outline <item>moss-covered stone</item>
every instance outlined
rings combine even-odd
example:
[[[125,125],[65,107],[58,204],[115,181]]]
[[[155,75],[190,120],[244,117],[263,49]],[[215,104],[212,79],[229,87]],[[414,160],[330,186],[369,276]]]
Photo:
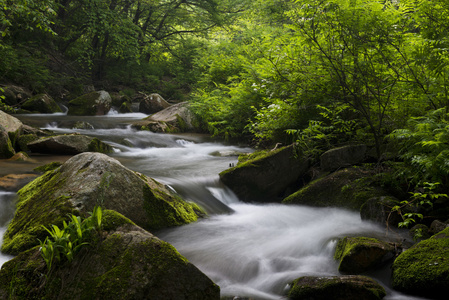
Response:
[[[183,201],[180,197],[170,192],[166,187],[155,180],[128,169],[123,166],[116,160],[100,153],[87,152],[71,158],[58,168],[45,174],[31,182],[20,190],[16,213],[5,234],[2,249],[5,253],[16,254],[37,244],[39,239],[43,240],[47,234],[42,226],[47,226],[54,224],[59,226],[69,213],[85,215],[98,205],[106,209],[112,209],[124,215],[138,225],[147,229],[156,229],[179,225],[193,222],[206,214],[197,205]]]
[[[337,246],[334,258],[339,261],[339,265],[338,270],[343,273],[348,274],[359,274],[372,269],[381,267],[385,261],[393,257],[395,247],[391,244],[379,240],[374,238],[358,237],[346,237],[339,240]]]
[[[139,299],[166,300],[219,300],[219,287],[215,284],[182,256],[172,246],[122,218],[117,213],[105,211],[104,221],[109,225],[113,219],[122,224],[113,230],[103,233],[100,240],[83,249],[74,259],[71,263],[63,263],[56,266],[49,274],[37,247],[22,253],[12,260],[6,263],[4,268],[0,271],[0,298],[5,299]]]
[[[374,280],[368,277],[358,275],[356,276],[339,276],[317,277],[307,276],[299,278],[292,282],[288,296],[290,300],[326,300],[330,299],[337,300],[358,299],[369,300],[378,300],[385,297],[386,293],[384,288]]]
[[[22,151],[26,151],[26,152],[30,151],[27,145],[32,142],[40,138],[35,134],[22,134],[24,135],[20,135],[17,140],[17,144],[18,148]]]
[[[105,154],[114,152],[112,146],[109,145],[103,142],[97,138],[93,138],[89,144],[88,145],[88,151],[90,152],[94,152],[105,153]]]
[[[341,207],[359,211],[362,205],[369,199],[373,197],[385,195],[384,191],[375,185],[372,184],[375,179],[375,172],[368,169],[360,168],[346,168],[338,171],[308,183],[307,185],[283,200],[284,204],[295,204],[308,205],[320,207],[326,207],[330,206]]]
[[[0,159],[8,158],[12,157],[15,153],[15,151],[8,134],[4,127],[0,124]]]
[[[75,99],[71,100],[68,104],[68,115],[90,116],[95,115],[104,115],[108,113],[111,107],[112,100],[109,94],[105,91],[95,91],[88,94],[83,95]]]
[[[60,162],[52,162],[45,165],[34,168],[33,171],[38,172],[40,172],[45,173],[45,172],[54,170],[62,165],[62,163]]]
[[[58,105],[49,95],[45,94],[39,94],[30,98],[23,104],[22,104],[21,108],[32,112],[45,113],[53,113],[62,112],[61,108]]]
[[[306,172],[309,166],[309,161],[296,155],[294,146],[290,145],[273,151],[269,151],[252,159],[246,161],[224,171],[219,174],[222,182],[235,192],[241,201],[267,202],[278,202],[285,197],[285,195],[291,187],[296,185],[300,179]]]
[[[393,288],[405,293],[440,299],[446,299],[449,292],[449,228],[448,228],[426,240],[422,241],[400,254],[394,262],[392,268]]]
[[[103,142],[96,138],[89,137],[84,135],[76,134],[66,134],[64,135],[57,135],[48,137],[44,137],[36,140],[27,144],[28,148],[33,152],[38,153],[50,154],[73,155],[85,152],[91,152],[110,153],[113,151],[111,146]]]

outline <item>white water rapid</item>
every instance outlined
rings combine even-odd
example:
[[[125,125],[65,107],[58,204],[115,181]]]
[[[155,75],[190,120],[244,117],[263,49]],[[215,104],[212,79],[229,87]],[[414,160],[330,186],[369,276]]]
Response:
[[[115,114],[99,117],[74,117],[63,115],[29,115],[17,116],[24,122],[63,133],[76,132],[97,137],[113,146],[116,152],[111,155],[128,168],[145,174],[171,186],[187,200],[196,202],[209,212],[210,217],[196,223],[154,233],[171,244],[183,255],[221,287],[222,296],[232,296],[250,297],[255,300],[284,299],[289,282],[302,275],[338,275],[337,266],[332,257],[337,238],[348,235],[363,235],[376,236],[385,234],[385,230],[378,225],[361,221],[359,214],[336,208],[315,208],[300,206],[287,206],[278,204],[260,205],[241,203],[231,191],[220,183],[218,174],[237,161],[238,153],[253,151],[249,148],[215,142],[203,136],[160,134],[130,129],[125,123],[143,118],[143,114]],[[0,192],[0,235],[14,212],[10,207],[14,193]],[[24,171],[51,161],[52,157],[38,156],[39,163],[17,166],[7,162],[0,162],[1,173],[7,173],[5,168],[11,168],[11,172]],[[377,280],[387,288],[388,294],[385,299],[392,300],[419,299],[398,294],[388,289],[388,276],[375,274]],[[72,124],[78,120],[89,122],[96,129],[88,130],[71,130]],[[0,265],[11,257],[0,254]]]

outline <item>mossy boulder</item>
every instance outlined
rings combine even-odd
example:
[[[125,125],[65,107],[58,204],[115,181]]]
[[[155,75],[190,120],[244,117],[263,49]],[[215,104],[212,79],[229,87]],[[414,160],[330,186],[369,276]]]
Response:
[[[138,225],[148,230],[157,229],[185,224],[196,221],[198,217],[204,215],[203,210],[194,203],[187,203],[163,185],[153,179],[141,174],[130,170],[122,165],[115,159],[99,153],[87,152],[72,157],[59,167],[44,174],[28,184],[18,191],[19,197],[15,214],[5,233],[2,247],[2,251],[13,255],[30,248],[38,243],[38,239],[43,240],[47,234],[43,226],[48,226],[52,224],[60,225],[67,218],[67,214],[85,215],[97,205],[117,211],[130,219]]]
[[[309,183],[298,191],[287,197],[282,202],[286,204],[294,204],[307,205],[319,207],[329,207],[327,206],[340,207],[359,211],[362,205],[369,199],[375,196],[381,196],[386,195],[384,191],[373,184],[375,172],[361,167],[353,167],[337,171],[315,180]]]
[[[22,122],[18,119],[0,110],[0,128],[2,127],[4,128],[0,130],[6,132],[9,137],[11,145],[14,149],[16,142],[17,138],[22,134],[23,128],[24,126]],[[4,141],[3,140],[1,144],[0,142],[0,148],[2,144],[3,145]]]
[[[258,155],[254,159],[250,159],[220,173],[220,179],[226,185],[238,196],[240,200],[250,202],[280,202],[290,187],[295,185],[299,180],[307,171],[309,167],[309,160],[297,156],[293,144],[273,151],[269,151],[262,155]]]
[[[71,263],[63,262],[56,266],[49,273],[37,247],[21,253],[13,259],[5,263],[0,272],[0,299],[139,299],[166,300],[220,300],[220,288],[193,265],[180,255],[174,247],[149,233],[136,225],[116,212],[105,210],[103,219],[106,227],[98,241],[93,241],[79,252]]]
[[[112,105],[112,101],[111,97],[109,93],[105,91],[96,91],[86,94],[72,100],[68,104],[68,115],[88,116],[97,115],[104,115],[108,113]]]
[[[400,254],[394,262],[392,268],[392,284],[393,288],[404,293],[433,298],[438,299],[446,299],[449,292],[449,228],[446,229],[426,240],[422,241]]]
[[[391,211],[393,206],[400,205],[400,201],[396,198],[392,196],[384,196],[386,195],[369,198],[362,206],[361,209],[361,217],[363,220],[367,220],[390,226],[397,227],[399,223],[403,221],[402,217],[397,212]]]
[[[362,144],[360,145],[349,145],[329,150],[322,154],[320,158],[320,166],[323,171],[333,171],[361,163],[366,159],[367,146]]]
[[[27,110],[31,112],[46,113],[53,113],[62,112],[61,108],[58,105],[49,95],[45,94],[39,94],[30,98],[24,103],[21,106],[21,108]]]
[[[339,240],[337,246],[334,258],[339,261],[339,265],[338,269],[341,273],[348,274],[358,274],[381,267],[385,262],[393,258],[395,254],[395,246],[393,244],[373,238],[361,237],[346,237]]]
[[[0,159],[6,159],[11,157],[14,156],[15,152],[14,148],[9,137],[8,133],[5,128],[1,125],[0,126]]]
[[[100,141],[99,139],[78,134],[68,134],[64,135],[60,135],[48,137],[44,137],[33,141],[27,144],[27,147],[30,151],[35,153],[50,154],[73,155],[85,152],[91,152],[110,153],[113,151],[111,146],[107,144]]]
[[[317,277],[309,276],[301,277],[292,282],[291,286],[292,286],[288,294],[288,299],[293,300],[345,300],[352,299],[375,300],[382,299],[386,294],[385,289],[374,280],[368,277],[359,275],[350,275],[346,276],[333,276]]]
[[[133,128],[140,129],[149,130],[157,132],[188,132],[195,131],[197,127],[196,125],[197,123],[196,119],[193,114],[190,110],[188,102],[182,102],[177,104],[170,106],[148,117],[141,121],[136,122],[132,124]]]
[[[155,94],[145,95],[144,99],[142,99],[139,105],[139,112],[141,112],[145,114],[154,114],[162,110],[171,106],[171,104],[169,103],[158,94],[154,93]]]

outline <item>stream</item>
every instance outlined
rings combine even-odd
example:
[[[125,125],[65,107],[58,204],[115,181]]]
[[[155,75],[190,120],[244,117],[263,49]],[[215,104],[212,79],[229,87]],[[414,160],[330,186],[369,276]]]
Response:
[[[23,123],[63,133],[77,132],[98,138],[114,147],[113,157],[132,170],[140,172],[174,188],[184,199],[198,203],[209,213],[209,218],[187,225],[155,232],[157,236],[173,245],[183,255],[220,286],[222,296],[239,296],[259,300],[284,299],[289,282],[301,276],[308,275],[320,276],[339,275],[333,256],[337,238],[349,235],[384,236],[385,229],[376,224],[362,221],[358,213],[336,208],[316,208],[301,206],[288,206],[277,204],[250,204],[241,202],[232,192],[220,182],[218,174],[237,161],[238,153],[253,152],[251,148],[214,141],[207,136],[194,134],[159,134],[146,131],[136,131],[127,126],[128,122],[141,119],[146,116],[140,113],[120,114],[113,113],[105,116],[85,117],[75,117],[62,114],[16,115]],[[35,167],[54,161],[64,162],[70,156],[33,155],[30,162],[12,162],[0,159],[0,175],[30,173]],[[13,202],[16,196],[14,192],[0,191],[0,240],[14,212]],[[404,295],[391,290],[389,286],[389,273],[388,269],[369,274],[385,287],[388,294],[384,299],[394,300],[423,299]],[[77,121],[89,122],[96,129],[74,130],[70,127]],[[0,265],[13,257],[0,254]]]

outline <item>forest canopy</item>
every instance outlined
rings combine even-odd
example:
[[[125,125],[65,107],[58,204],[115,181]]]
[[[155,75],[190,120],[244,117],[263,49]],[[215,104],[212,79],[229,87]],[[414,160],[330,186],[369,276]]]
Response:
[[[3,84],[12,83],[25,86],[35,93],[46,92],[56,98],[73,97],[83,92],[83,86],[92,85],[98,89],[117,89],[123,91],[158,92],[165,98],[180,101],[188,100],[200,120],[204,130],[218,137],[243,140],[262,147],[282,143],[296,142],[305,154],[315,157],[328,148],[362,141],[374,147],[379,158],[385,150],[385,145],[393,141],[404,145],[412,140],[434,159],[447,147],[449,52],[449,3],[445,0],[161,0],[0,0],[0,57],[0,79]],[[430,122],[436,122],[440,135],[424,130]],[[444,153],[443,176],[437,180],[446,180],[449,167]],[[409,152],[403,159],[417,160]]]

